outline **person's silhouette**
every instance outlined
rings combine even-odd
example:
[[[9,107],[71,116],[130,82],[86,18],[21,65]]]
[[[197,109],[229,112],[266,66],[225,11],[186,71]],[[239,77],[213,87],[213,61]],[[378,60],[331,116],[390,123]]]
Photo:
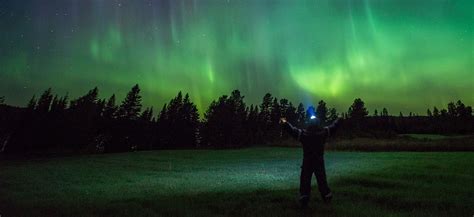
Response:
[[[319,191],[324,202],[329,203],[332,198],[332,193],[328,185],[326,177],[324,158],[324,147],[326,140],[329,136],[332,136],[340,124],[340,119],[338,119],[330,125],[325,127],[321,127],[319,121],[316,117],[312,116],[309,124],[306,129],[299,129],[293,126],[284,118],[280,118],[280,123],[285,130],[294,138],[302,143],[303,151],[303,160],[301,168],[300,183],[300,196],[299,201],[303,207],[307,207],[310,198],[311,186],[311,180],[313,173],[315,174]]]

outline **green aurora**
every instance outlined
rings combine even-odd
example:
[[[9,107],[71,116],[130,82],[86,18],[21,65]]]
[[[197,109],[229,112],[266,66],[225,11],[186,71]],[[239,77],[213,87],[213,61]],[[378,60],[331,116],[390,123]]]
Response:
[[[448,102],[460,99],[469,105],[474,105],[474,47],[473,26],[474,2],[470,0],[231,0],[170,0],[166,1],[136,0],[50,0],[8,0],[0,2],[0,96],[4,95],[8,104],[24,106],[32,95],[52,86],[54,93],[76,97],[98,85],[103,99],[114,93],[121,99],[135,82],[140,84],[145,105],[158,109],[179,91],[188,92],[202,113],[209,103],[221,95],[228,94],[234,89],[239,89],[245,96],[248,104],[258,104],[267,91],[279,98],[287,98],[295,103],[314,104],[321,99],[341,111],[346,111],[354,98],[362,98],[370,110],[387,107],[391,114],[413,111],[424,115],[427,108],[433,106],[444,107]]]

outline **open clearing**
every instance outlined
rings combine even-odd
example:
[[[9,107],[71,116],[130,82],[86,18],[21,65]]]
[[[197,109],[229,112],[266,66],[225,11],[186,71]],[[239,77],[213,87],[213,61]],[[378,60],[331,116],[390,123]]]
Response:
[[[472,216],[474,212],[474,152],[429,153],[395,152],[326,152],[328,180],[335,196],[332,204],[326,205],[321,202],[313,177],[313,195],[309,209],[301,211],[296,200],[298,191],[300,166],[302,151],[298,148],[251,148],[238,150],[189,150],[155,151],[24,160],[0,160],[0,216],[16,216],[317,216]]]

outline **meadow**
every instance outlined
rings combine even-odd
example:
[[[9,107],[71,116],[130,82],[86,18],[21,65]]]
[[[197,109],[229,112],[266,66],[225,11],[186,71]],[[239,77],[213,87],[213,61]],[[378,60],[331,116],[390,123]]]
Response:
[[[297,201],[300,165],[302,154],[301,148],[277,147],[262,147],[234,150],[171,150],[62,157],[7,160],[0,160],[0,213],[1,217],[18,216],[378,216],[472,216],[474,212],[474,152],[356,152],[330,151],[326,153],[327,171],[330,186],[335,194],[331,204],[324,204],[320,199],[313,179],[313,195],[308,209],[300,210]]]

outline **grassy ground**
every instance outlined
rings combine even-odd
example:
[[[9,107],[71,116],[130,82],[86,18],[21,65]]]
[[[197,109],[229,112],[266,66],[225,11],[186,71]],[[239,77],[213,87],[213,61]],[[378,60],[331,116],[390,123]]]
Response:
[[[436,140],[449,139],[466,138],[473,135],[449,135],[431,134],[402,134],[399,136],[404,137],[406,137],[418,139],[427,140]]]
[[[329,182],[335,194],[332,205],[324,205],[315,192],[308,210],[300,210],[296,201],[301,151],[297,148],[254,148],[238,150],[165,151],[142,152],[27,160],[0,160],[0,216],[16,216],[431,216],[464,216],[471,217],[474,213],[474,152],[431,153],[391,152],[366,153],[362,152],[327,152],[326,157]]]
[[[331,150],[346,151],[405,151],[428,152],[447,152],[474,151],[474,135],[447,136],[430,134],[405,134],[395,138],[386,139],[378,138],[365,138],[341,139],[330,141],[326,147]]]

